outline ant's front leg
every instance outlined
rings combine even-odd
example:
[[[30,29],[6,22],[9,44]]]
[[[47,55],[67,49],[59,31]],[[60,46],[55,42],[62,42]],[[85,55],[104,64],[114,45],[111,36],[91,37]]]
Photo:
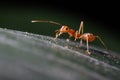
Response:
[[[55,40],[59,37],[60,31],[61,30],[56,30],[55,32],[56,34],[54,40]]]
[[[55,31],[56,33],[54,40],[55,40],[63,33],[59,31],[61,30],[57,30]]]

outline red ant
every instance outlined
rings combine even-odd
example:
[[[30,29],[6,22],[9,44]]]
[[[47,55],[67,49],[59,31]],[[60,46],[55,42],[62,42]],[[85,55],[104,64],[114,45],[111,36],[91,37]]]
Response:
[[[99,36],[96,36],[91,33],[83,33],[83,29],[84,25],[83,27],[83,21],[81,21],[79,30],[75,31],[75,30],[65,25],[63,25],[59,23],[53,21],[49,21],[37,20],[32,20],[32,22],[45,22],[55,24],[63,26],[59,29],[54,32],[56,32],[56,36],[55,39],[59,37],[60,35],[64,33],[68,33],[69,34],[69,38],[72,37],[74,37],[76,42],[77,39],[81,39],[80,44],[81,46],[82,44],[82,40],[85,40],[86,42],[87,49],[86,52],[90,55],[91,54],[89,50],[88,42],[93,42],[96,38],[99,39],[99,40],[106,49],[107,49],[107,47]]]

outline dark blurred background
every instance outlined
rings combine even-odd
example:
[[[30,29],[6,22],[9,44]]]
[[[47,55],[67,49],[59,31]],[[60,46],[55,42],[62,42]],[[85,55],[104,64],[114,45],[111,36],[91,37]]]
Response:
[[[30,21],[34,19],[47,20],[51,20],[59,22],[59,23],[68,25],[72,28],[76,30],[79,28],[80,21],[83,20],[84,22],[84,32],[90,32],[96,35],[102,36],[101,37],[110,49],[116,52],[120,52],[120,48],[119,47],[120,44],[119,39],[120,41],[119,34],[119,25],[120,27],[119,20],[120,19],[119,12],[119,6],[116,2],[110,1],[112,2],[97,1],[91,2],[93,1],[82,1],[76,0],[72,1],[58,0],[52,0],[46,1],[48,0],[40,1],[34,1],[36,0],[27,1],[23,0],[25,1],[1,1],[0,4],[0,27],[6,28],[23,31],[40,34],[42,35],[46,35],[54,37],[54,32],[57,28],[58,30],[60,26],[52,24],[44,23],[31,23]],[[96,45],[100,45],[100,43],[99,42],[95,42]]]

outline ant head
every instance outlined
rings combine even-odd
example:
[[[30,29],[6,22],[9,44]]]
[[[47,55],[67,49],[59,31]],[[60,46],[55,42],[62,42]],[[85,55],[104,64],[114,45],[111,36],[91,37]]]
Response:
[[[69,27],[64,25],[63,25],[61,29],[60,28],[60,32],[65,33],[67,33],[69,31]]]

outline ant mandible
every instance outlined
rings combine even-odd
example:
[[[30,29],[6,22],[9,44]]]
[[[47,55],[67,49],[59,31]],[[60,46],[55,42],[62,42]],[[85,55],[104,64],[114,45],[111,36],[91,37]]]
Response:
[[[68,33],[69,34],[69,38],[72,37],[74,37],[76,42],[77,39],[81,39],[80,44],[81,46],[82,44],[82,40],[86,41],[87,50],[86,51],[90,56],[91,52],[89,51],[89,47],[88,42],[93,42],[96,38],[99,39],[99,40],[106,49],[107,49],[107,47],[100,37],[98,36],[96,36],[91,33],[83,33],[83,29],[84,25],[83,27],[83,21],[81,21],[80,25],[79,30],[76,30],[76,31],[73,29],[65,25],[63,25],[57,22],[53,21],[48,21],[44,20],[46,21],[42,20],[33,20],[31,21],[32,23],[37,22],[45,22],[54,24],[62,26],[61,28],[55,31],[56,33],[55,39],[57,39],[60,35],[64,33]]]

